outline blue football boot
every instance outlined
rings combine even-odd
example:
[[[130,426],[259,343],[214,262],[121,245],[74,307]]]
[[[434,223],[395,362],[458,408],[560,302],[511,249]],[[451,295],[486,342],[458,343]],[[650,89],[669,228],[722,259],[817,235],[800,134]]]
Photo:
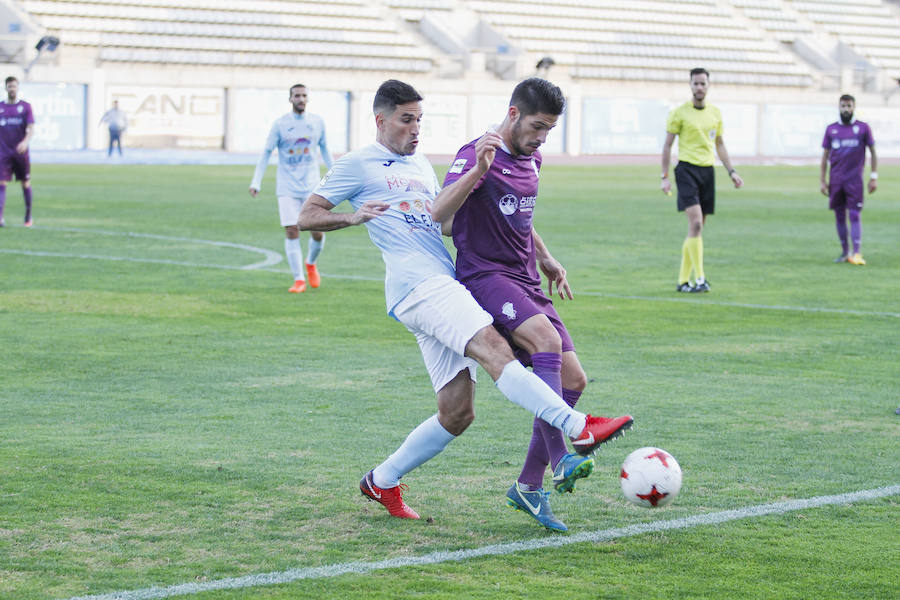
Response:
[[[507,505],[513,508],[527,513],[531,516],[541,525],[550,530],[563,532],[568,530],[567,526],[555,517],[550,507],[548,498],[550,494],[542,489],[532,491],[522,490],[517,481],[507,492]]]
[[[575,488],[575,484],[578,479],[587,477],[591,474],[594,467],[594,460],[589,456],[582,456],[574,453],[564,455],[560,460],[553,472],[553,482],[555,490],[560,493],[573,492]]]

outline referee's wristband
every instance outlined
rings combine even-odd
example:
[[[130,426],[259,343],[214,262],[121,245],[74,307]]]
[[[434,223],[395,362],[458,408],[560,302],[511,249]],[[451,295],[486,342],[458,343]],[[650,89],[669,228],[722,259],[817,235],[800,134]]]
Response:
[[[871,172],[869,176],[870,179],[877,180],[878,178],[878,173],[876,172]]]
[[[733,175],[736,171],[737,170],[733,168],[728,171],[729,176]]]

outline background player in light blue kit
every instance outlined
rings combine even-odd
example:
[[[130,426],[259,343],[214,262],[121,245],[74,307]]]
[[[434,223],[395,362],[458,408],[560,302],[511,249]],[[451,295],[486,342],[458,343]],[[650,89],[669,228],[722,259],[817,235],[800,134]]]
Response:
[[[474,387],[476,362],[484,368],[507,398],[569,435],[579,454],[588,454],[616,433],[613,420],[589,416],[574,410],[538,377],[524,368],[514,357],[509,345],[492,326],[493,317],[482,309],[465,287],[456,280],[453,262],[441,239],[441,226],[432,219],[432,207],[439,197],[453,203],[455,194],[467,195],[475,181],[488,170],[494,156],[494,148],[483,143],[476,148],[477,166],[455,184],[441,190],[432,167],[424,156],[415,154],[422,115],[421,96],[410,85],[391,79],[380,86],[373,104],[377,129],[376,143],[340,157],[303,206],[298,223],[302,229],[333,230],[365,223],[372,241],[381,251],[386,266],[385,285],[387,312],[407,327],[417,339],[437,397],[438,412],[415,428],[393,454],[365,475],[359,484],[363,495],[384,505],[393,517],[416,519],[420,516],[403,501],[400,478],[438,454],[474,421]],[[331,212],[343,200],[349,200],[355,212]]]
[[[295,84],[290,88],[289,97],[293,110],[276,120],[272,126],[249,188],[250,195],[256,197],[261,188],[261,184],[271,152],[277,147],[279,155],[276,187],[281,225],[286,229],[285,253],[294,278],[294,285],[288,290],[293,293],[303,293],[306,287],[297,220],[303,203],[320,179],[318,153],[329,168],[334,164],[327,146],[324,122],[320,116],[306,113],[307,89],[303,84]],[[309,243],[305,270],[312,288],[320,287],[320,277],[315,263],[324,244],[324,234],[313,230]]]

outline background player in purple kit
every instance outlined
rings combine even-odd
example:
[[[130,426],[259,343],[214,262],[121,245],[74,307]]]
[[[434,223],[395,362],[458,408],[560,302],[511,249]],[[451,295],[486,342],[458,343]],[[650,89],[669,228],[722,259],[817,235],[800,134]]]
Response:
[[[8,96],[6,102],[0,102],[0,226],[5,225],[3,214],[6,197],[6,187],[14,175],[22,184],[25,207],[24,226],[32,227],[32,203],[33,199],[30,178],[30,160],[28,146],[33,133],[34,121],[31,104],[17,98],[19,81],[11,76],[4,80]]]
[[[864,199],[862,175],[865,163],[865,151],[867,146],[871,155],[871,169],[868,184],[869,195],[877,190],[877,158],[874,139],[870,127],[864,122],[854,119],[855,97],[845,94],[839,98],[840,121],[828,125],[822,142],[823,152],[821,163],[820,191],[829,198],[829,207],[835,214],[837,234],[842,246],[842,253],[834,262],[848,262],[855,265],[866,265],[861,253],[862,228],[860,216]],[[850,237],[852,241],[852,254],[848,241],[848,232],[846,220],[849,213]],[[828,175],[830,161],[830,182]]]
[[[573,298],[564,268],[551,254],[532,225],[542,158],[539,149],[565,108],[565,99],[560,89],[545,79],[531,78],[516,85],[504,120],[496,129],[461,147],[444,181],[445,190],[458,181],[463,193],[440,197],[433,208],[433,219],[442,223],[445,234],[452,234],[457,251],[457,278],[464,283],[481,306],[494,317],[494,325],[517,350],[517,356],[573,408],[587,383],[571,338],[548,296],[542,292],[539,268],[547,277],[550,297],[555,283],[560,298]],[[509,506],[526,512],[549,529],[566,530],[566,526],[553,514],[549,504],[549,493],[542,490],[546,466],[552,466],[554,487],[560,492],[573,491],[577,479],[590,475],[594,465],[592,457],[568,452],[563,434],[539,419],[535,419],[530,443],[521,474],[506,494]],[[477,156],[486,146],[494,156],[488,168],[482,169]],[[632,425],[629,420],[617,431],[617,435]]]

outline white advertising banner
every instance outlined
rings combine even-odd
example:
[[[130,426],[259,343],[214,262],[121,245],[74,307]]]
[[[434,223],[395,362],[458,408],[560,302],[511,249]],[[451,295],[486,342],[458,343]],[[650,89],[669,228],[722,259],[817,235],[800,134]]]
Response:
[[[34,134],[29,148],[39,150],[79,150],[85,148],[85,126],[86,86],[80,84],[22,82],[19,96],[31,104],[35,121]]]
[[[668,113],[675,106],[664,100],[643,100],[619,98],[584,98],[582,106],[582,154],[635,155],[660,154],[665,137],[665,126]]]
[[[758,152],[758,106],[753,104],[714,103],[721,110],[723,125],[723,138],[727,151],[731,157],[749,157],[756,156]]]
[[[469,140],[467,133],[467,97],[462,95],[429,94],[422,102],[423,114],[420,126],[418,152],[430,155],[441,154],[452,155]],[[359,96],[355,109],[360,135],[356,147],[363,147],[375,141],[376,128],[372,108],[375,93],[366,93]]]
[[[422,102],[424,112],[421,125],[418,151],[427,154],[455,154],[462,145],[469,141],[467,126],[467,110],[468,98],[463,95],[453,95],[429,94]]]
[[[235,89],[231,96],[232,104],[229,108],[231,127],[230,150],[238,152],[261,152],[270,129],[276,119],[292,110],[289,100],[289,90],[259,89]],[[308,113],[320,115],[325,123],[326,138],[331,155],[346,153],[348,149],[349,92],[308,89],[308,103],[306,109]]]
[[[900,106],[888,107],[857,107],[857,118],[869,124],[875,140],[877,157],[889,157],[893,158],[900,157]],[[831,120],[838,120],[836,116]],[[824,135],[824,124],[822,130]]]
[[[666,124],[669,112],[679,105],[665,100],[614,98],[585,98],[583,102],[582,121],[582,154],[634,155],[647,155],[660,154],[666,135]],[[752,104],[715,103],[722,114],[725,144],[731,156],[754,156],[757,150],[757,106]],[[673,156],[677,156],[677,140],[674,146]]]
[[[224,143],[225,121],[225,107],[224,88],[196,88],[141,86],[111,86],[106,91],[108,109],[114,100],[118,100],[120,109],[125,111],[128,119],[127,142],[130,147],[189,149],[221,149]]]
[[[498,126],[504,119],[509,107],[509,96],[473,96],[470,101],[470,118],[469,135],[465,141],[467,142],[479,136],[492,126]],[[566,139],[565,133],[567,121],[565,112],[559,119],[556,126],[550,131],[545,142],[540,149],[543,155],[559,154],[563,152]]]
[[[761,134],[762,146],[760,152],[762,156],[783,157],[809,157],[822,155],[821,145],[826,125],[838,119],[837,103],[833,106],[813,105],[791,105],[773,104],[763,106],[762,113]]]

